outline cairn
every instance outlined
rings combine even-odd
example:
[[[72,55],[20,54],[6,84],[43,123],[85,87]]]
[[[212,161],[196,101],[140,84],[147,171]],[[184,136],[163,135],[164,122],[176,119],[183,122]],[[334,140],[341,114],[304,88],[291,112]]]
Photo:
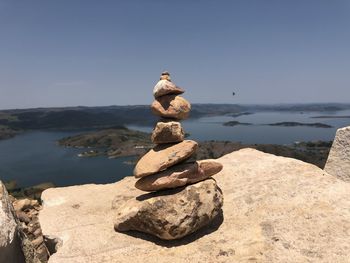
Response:
[[[144,155],[135,166],[134,175],[138,180],[134,186],[143,191],[154,192],[151,198],[144,200],[129,200],[124,206],[120,207],[115,224],[115,230],[120,231],[137,230],[155,235],[163,239],[177,239],[189,234],[208,224],[220,213],[223,202],[222,193],[215,180],[206,180],[223,169],[222,165],[214,160],[203,160],[199,161],[193,160],[199,144],[192,140],[185,140],[185,133],[179,121],[188,118],[191,108],[190,103],[180,95],[186,92],[171,82],[169,72],[163,72],[159,81],[154,88],[153,93],[155,99],[151,106],[152,112],[161,118],[154,129],[150,140],[157,145]],[[173,191],[174,187],[181,191]]]

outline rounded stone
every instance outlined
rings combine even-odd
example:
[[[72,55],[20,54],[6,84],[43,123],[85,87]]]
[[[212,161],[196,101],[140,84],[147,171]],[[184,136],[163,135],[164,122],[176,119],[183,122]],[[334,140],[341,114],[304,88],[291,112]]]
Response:
[[[165,118],[170,118],[179,120],[186,119],[189,115],[190,109],[191,111],[191,106],[189,102],[185,99],[180,96],[174,95],[166,95],[156,99],[152,104],[151,107],[153,113],[158,116]]]
[[[114,228],[118,231],[124,231],[135,230],[156,236],[161,239],[168,240],[179,239],[190,234],[211,223],[215,217],[222,213],[223,197],[221,189],[217,185],[215,180],[210,179],[186,187],[180,191],[170,190],[149,194],[148,198],[139,199],[135,198],[128,201],[123,205],[118,208],[114,222]]]

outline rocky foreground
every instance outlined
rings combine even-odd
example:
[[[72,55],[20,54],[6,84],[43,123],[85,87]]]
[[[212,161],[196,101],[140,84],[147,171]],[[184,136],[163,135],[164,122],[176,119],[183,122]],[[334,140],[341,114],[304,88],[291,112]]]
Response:
[[[39,217],[44,235],[59,238],[62,243],[57,252],[51,256],[49,262],[156,262],[303,262],[349,262],[350,230],[350,184],[341,180],[310,164],[290,158],[280,157],[251,149],[244,149],[226,155],[216,160],[223,165],[224,169],[213,177],[221,187],[224,200],[223,217],[218,217],[214,224],[180,240],[164,241],[146,234],[135,232],[118,233],[113,230],[113,221],[116,209],[132,199],[145,199],[148,195],[134,187],[136,178],[128,177],[117,183],[104,185],[87,185],[48,189],[42,193],[43,207]]]

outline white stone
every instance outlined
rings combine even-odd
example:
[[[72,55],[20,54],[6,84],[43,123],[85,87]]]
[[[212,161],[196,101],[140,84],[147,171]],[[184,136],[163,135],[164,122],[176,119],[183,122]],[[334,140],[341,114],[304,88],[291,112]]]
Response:
[[[11,203],[6,189],[0,180],[0,263],[24,263],[25,261],[21,246],[21,242],[19,237],[19,233],[18,226],[14,214],[14,210]]]
[[[325,171],[332,175],[333,175],[345,181],[350,182],[350,126],[344,128],[338,129],[329,154],[325,167]]]

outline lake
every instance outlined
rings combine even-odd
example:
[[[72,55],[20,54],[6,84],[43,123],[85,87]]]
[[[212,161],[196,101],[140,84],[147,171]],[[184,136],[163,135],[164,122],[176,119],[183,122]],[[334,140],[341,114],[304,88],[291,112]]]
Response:
[[[350,116],[350,110],[345,111],[331,112],[309,112],[305,113],[283,112],[260,112],[249,115],[243,115],[238,117],[222,116],[207,117],[193,120],[186,120],[182,122],[185,132],[190,134],[189,139],[201,141],[206,140],[224,140],[241,142],[247,144],[291,144],[297,141],[313,141],[317,140],[330,141],[334,139],[335,132],[338,128],[350,125],[350,119],[316,118],[310,118],[317,116]],[[297,127],[291,127],[269,126],[265,124],[277,123],[278,122],[289,122],[312,123],[319,122],[333,126],[333,128]],[[128,128],[147,132],[151,132],[154,127],[142,127],[131,124]],[[234,126],[223,126],[224,123],[229,121],[238,121],[242,123],[251,123],[252,125],[246,126],[242,125]]]
[[[58,186],[64,186],[89,183],[109,183],[118,181],[128,175],[132,175],[133,166],[125,164],[123,162],[133,158],[127,158],[109,159],[104,156],[100,156],[91,158],[80,158],[76,156],[84,149],[65,148],[57,145],[56,142],[60,138],[76,134],[78,132],[60,132],[36,131],[34,132],[28,132],[17,136],[11,139],[0,141],[0,179],[4,181],[9,180],[16,180],[19,186],[24,187],[35,185],[44,182],[52,182]]]
[[[123,163],[133,158],[127,158],[109,159],[104,156],[89,158],[80,158],[76,155],[85,150],[61,147],[55,143],[58,139],[79,133],[80,132],[44,131],[34,131],[21,134],[11,139],[0,141],[0,179],[4,181],[16,179],[19,186],[26,187],[45,182],[52,182],[58,186],[63,186],[90,183],[109,183],[118,181],[124,177],[132,174],[133,166]],[[239,141],[243,143],[259,143],[290,144],[296,141],[333,140],[337,128],[350,125],[350,119],[314,119],[310,117],[322,115],[350,115],[350,110],[345,111],[333,112],[292,113],[288,112],[261,112],[250,115],[245,115],[237,117],[223,116],[209,117],[193,120],[187,120],[182,123],[186,132],[190,134],[190,138],[198,141],[207,140],[220,140]],[[310,123],[319,122],[331,125],[335,128],[291,127],[284,127],[268,126],[264,124],[288,121]],[[254,124],[249,126],[240,126],[228,127],[221,125],[228,121],[237,121]],[[128,126],[130,128],[150,132],[153,127]]]

